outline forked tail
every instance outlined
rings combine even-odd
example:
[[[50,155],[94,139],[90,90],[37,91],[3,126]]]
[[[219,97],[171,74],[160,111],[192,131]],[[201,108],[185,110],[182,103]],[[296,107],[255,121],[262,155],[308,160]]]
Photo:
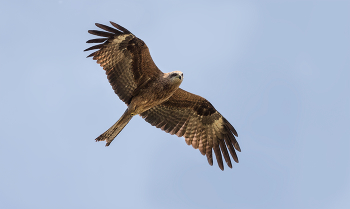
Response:
[[[94,140],[99,141],[106,141],[106,146],[109,146],[110,144],[114,139],[123,129],[129,122],[132,118],[133,117],[129,111],[128,112],[128,108],[121,117],[115,124],[102,134]]]

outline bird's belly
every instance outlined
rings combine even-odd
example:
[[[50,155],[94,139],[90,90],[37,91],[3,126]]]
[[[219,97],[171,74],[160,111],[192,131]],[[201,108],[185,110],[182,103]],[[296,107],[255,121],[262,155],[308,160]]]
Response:
[[[162,103],[168,99],[170,97],[168,96],[169,97],[165,97],[159,98],[160,97],[155,98],[151,97],[143,98],[145,97],[140,97],[136,100],[139,100],[133,104],[137,104],[136,106],[136,110],[137,114],[143,113],[144,112]]]

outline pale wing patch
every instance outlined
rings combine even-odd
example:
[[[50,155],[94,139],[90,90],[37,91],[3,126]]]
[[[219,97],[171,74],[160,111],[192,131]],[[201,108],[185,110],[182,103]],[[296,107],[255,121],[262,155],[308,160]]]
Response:
[[[127,37],[130,36],[133,38],[136,37],[131,34],[124,34],[122,35],[117,36],[115,39],[113,39],[112,43],[117,44],[121,43],[125,40],[126,40]]]

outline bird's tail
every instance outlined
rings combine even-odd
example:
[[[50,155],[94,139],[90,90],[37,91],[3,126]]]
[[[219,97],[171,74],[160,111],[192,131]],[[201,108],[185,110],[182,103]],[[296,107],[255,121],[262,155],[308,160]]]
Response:
[[[114,139],[122,130],[129,122],[132,118],[133,117],[129,111],[128,112],[128,108],[121,117],[115,124],[102,134],[94,140],[99,141],[106,141],[106,146],[109,146],[110,144]]]

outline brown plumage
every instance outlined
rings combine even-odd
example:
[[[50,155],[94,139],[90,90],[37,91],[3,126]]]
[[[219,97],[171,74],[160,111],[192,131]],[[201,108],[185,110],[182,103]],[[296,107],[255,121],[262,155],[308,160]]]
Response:
[[[96,23],[96,26],[106,31],[89,30],[89,34],[105,37],[90,40],[86,43],[99,43],[85,50],[99,49],[89,55],[101,65],[106,72],[109,81],[113,89],[120,99],[127,104],[128,108],[119,120],[110,128],[96,139],[96,141],[106,141],[107,147],[128,123],[134,115],[138,114],[152,125],[163,130],[168,133],[176,135],[180,137],[184,137],[187,144],[200,151],[202,155],[206,155],[210,165],[213,165],[212,149],[214,152],[220,169],[224,170],[222,154],[228,166],[232,168],[229,152],[234,161],[238,163],[238,159],[235,150],[241,151],[238,143],[235,138],[238,134],[231,124],[215,109],[211,103],[202,97],[188,92],[179,88],[183,78],[182,72],[176,71],[168,73],[164,73],[159,70],[151,58],[148,48],[145,43],[123,27],[115,23],[110,22],[115,28]]]

